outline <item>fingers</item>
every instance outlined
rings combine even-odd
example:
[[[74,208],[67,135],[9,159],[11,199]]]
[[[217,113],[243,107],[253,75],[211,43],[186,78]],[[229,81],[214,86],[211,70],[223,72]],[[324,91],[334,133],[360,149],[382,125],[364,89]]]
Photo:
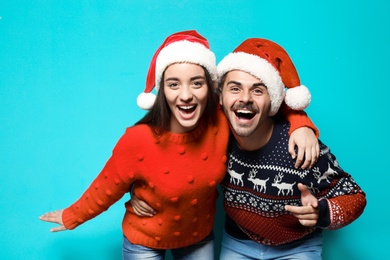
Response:
[[[295,148],[296,143],[295,143],[293,138],[289,138],[288,147],[288,151],[292,157],[292,159],[295,159],[296,157],[296,153],[294,148]],[[295,166],[296,168],[298,167],[296,166]]]
[[[315,143],[315,144],[310,147],[307,148],[305,154],[306,160],[304,165],[308,168],[312,168],[315,164],[317,161],[319,157],[319,151],[320,153],[319,146],[318,142]]]
[[[301,219],[298,221],[302,224],[301,225],[308,227],[313,227],[317,225],[317,220],[311,220]]]
[[[137,197],[136,196],[132,196],[130,202],[133,208],[135,214],[142,217],[143,216],[147,216],[151,217],[155,215],[156,213],[156,211],[145,202],[141,200]]]
[[[313,148],[313,161],[311,165],[311,169],[318,160],[320,155],[320,149],[319,144],[317,141]]]
[[[316,145],[311,146],[307,146],[306,149],[303,147],[298,147],[298,155],[296,159],[295,168],[299,168],[300,167],[303,169],[309,169],[313,167],[317,161],[318,160],[320,151],[318,143],[314,144]],[[289,152],[291,155],[290,149],[290,145],[289,148]]]
[[[304,165],[301,164],[303,163],[305,155],[305,151],[301,148],[303,147],[298,147],[298,154],[296,159],[295,168],[299,168],[302,165],[302,170],[306,168],[303,168]]]
[[[316,225],[318,221],[318,215],[314,214],[308,215],[301,215],[293,214],[303,226],[311,227]]]
[[[306,185],[302,184],[303,183],[298,183],[298,188],[301,192],[301,202],[303,206],[310,206],[314,208],[316,210],[318,206],[318,199],[314,196],[313,196],[311,192]]]
[[[140,201],[139,205],[140,205],[143,211],[148,212],[152,214],[155,214],[155,210],[151,207],[145,202],[144,201]]]
[[[62,210],[57,211],[51,212],[46,213],[43,215],[38,218],[43,221],[57,223],[61,225],[63,224],[62,221]]]
[[[298,188],[301,192],[301,196],[302,206],[295,206],[287,205],[285,206],[285,210],[293,214],[299,221],[303,226],[314,226],[317,224],[319,216],[318,201],[316,197],[312,195],[308,187],[302,183],[298,183]]]
[[[55,232],[67,230],[65,226],[63,225],[62,218],[63,210],[57,210],[57,211],[45,213],[45,214],[39,217],[40,220],[47,222],[56,223],[60,225],[49,230],[52,232]]]
[[[316,214],[316,210],[311,206],[299,206],[285,205],[285,210],[295,215],[300,216],[315,214]]]
[[[51,229],[49,230],[52,232],[57,232],[67,230],[65,227],[65,226],[62,225]]]
[[[314,196],[313,196],[307,186],[301,183],[298,183],[298,188],[301,192],[301,196],[302,206],[295,206],[287,205],[285,206],[285,210],[293,214],[299,221],[303,226],[314,226],[317,224],[319,216],[318,199]]]
[[[312,129],[307,127],[300,127],[293,132],[290,137],[288,146],[288,150],[293,159],[296,159],[295,168],[300,168],[305,169],[313,167],[318,159],[319,155],[319,142]],[[298,152],[294,151],[295,146],[298,148]]]
[[[315,226],[317,223],[319,216],[319,214],[317,210],[311,206],[296,206],[286,205],[285,207],[286,211],[288,211],[292,213],[299,221],[303,226]]]
[[[307,186],[301,183],[298,183],[298,188],[301,192],[301,196],[304,196],[311,195],[311,193]]]
[[[152,212],[145,210],[145,209],[133,206],[134,213],[139,216],[142,217],[152,217],[154,216],[154,212]]]
[[[304,159],[304,162],[302,166],[302,169],[312,168],[316,161],[316,155],[313,150],[315,150],[315,147],[313,146],[307,146],[305,150],[304,149],[303,147],[298,149],[300,150],[298,151],[303,151],[302,154],[302,162]]]

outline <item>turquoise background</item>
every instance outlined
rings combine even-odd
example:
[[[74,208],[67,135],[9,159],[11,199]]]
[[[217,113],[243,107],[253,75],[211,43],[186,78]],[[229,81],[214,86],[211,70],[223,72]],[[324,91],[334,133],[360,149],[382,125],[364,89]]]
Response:
[[[388,166],[389,132],[387,127],[389,90],[387,77],[389,72],[390,6],[385,0],[323,1],[200,1],[192,0],[170,1],[83,1],[79,0],[33,1],[3,0],[0,4],[0,222],[0,259],[120,259],[122,234],[120,228],[127,195],[106,212],[73,231],[50,233],[52,225],[37,220],[41,214],[66,207],[77,199],[103,167],[117,141],[127,127],[135,123],[145,113],[136,106],[136,97],[143,90],[147,71],[154,52],[169,34],[182,30],[195,29],[207,38],[219,61],[245,39],[251,37],[263,37],[278,42],[287,50],[299,71],[302,83],[310,88],[313,98],[307,112],[321,131],[321,140],[330,146],[343,168],[351,173],[367,194],[368,204],[362,216],[350,225],[340,230],[325,232],[324,259],[382,259],[389,256],[388,192],[386,187],[390,180]],[[223,210],[219,208],[216,230],[219,244]]]

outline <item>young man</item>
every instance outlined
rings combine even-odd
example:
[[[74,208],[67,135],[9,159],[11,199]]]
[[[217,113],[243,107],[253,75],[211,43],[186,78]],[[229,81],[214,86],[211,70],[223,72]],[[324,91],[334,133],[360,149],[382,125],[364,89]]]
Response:
[[[284,49],[271,41],[260,39],[247,39],[234,52],[226,56],[218,65],[220,103],[229,122],[232,134],[228,149],[228,169],[222,184],[226,217],[225,228],[221,251],[221,259],[321,259],[322,245],[321,229],[337,229],[349,224],[361,215],[366,205],[365,194],[349,175],[341,169],[335,157],[325,145],[320,142],[320,157],[313,167],[303,169],[294,167],[296,162],[290,155],[288,144],[289,123],[275,116],[284,100],[287,106],[282,109],[303,110],[310,103],[310,94],[306,87],[301,86],[298,74],[290,58]]]
[[[221,251],[221,259],[321,259],[322,245],[321,229],[337,229],[349,224],[361,215],[366,205],[365,194],[355,182],[352,177],[341,169],[336,159],[327,146],[320,142],[320,156],[314,167],[307,169],[294,168],[295,163],[288,151],[288,141],[289,123],[274,116],[279,109],[283,99],[290,108],[300,110],[306,107],[310,100],[310,94],[304,86],[300,86],[299,75],[285,50],[274,42],[258,38],[246,40],[218,64],[220,103],[228,119],[233,134],[228,149],[228,171],[222,184],[226,217],[225,228]]]

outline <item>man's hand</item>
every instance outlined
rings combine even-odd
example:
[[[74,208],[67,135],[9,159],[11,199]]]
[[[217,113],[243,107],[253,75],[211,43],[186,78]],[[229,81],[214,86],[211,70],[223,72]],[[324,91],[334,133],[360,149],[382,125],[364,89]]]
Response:
[[[313,196],[307,186],[304,185],[300,183],[299,182],[298,187],[301,192],[301,198],[302,206],[296,206],[286,205],[285,208],[287,211],[291,212],[294,216],[298,218],[299,222],[304,226],[311,227],[316,225],[318,221],[319,217],[319,213],[318,202],[317,198]]]
[[[138,216],[145,217],[153,217],[157,212],[144,201],[139,199],[138,197],[133,194],[132,193],[130,202],[132,206],[134,211]]]

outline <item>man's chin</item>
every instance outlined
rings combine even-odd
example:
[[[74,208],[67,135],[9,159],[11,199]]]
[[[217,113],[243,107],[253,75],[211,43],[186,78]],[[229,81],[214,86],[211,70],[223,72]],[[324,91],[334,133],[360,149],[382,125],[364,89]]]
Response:
[[[233,131],[235,132],[236,136],[242,137],[242,138],[251,136],[251,135],[253,132],[253,130],[251,129],[246,126],[247,127],[239,126],[233,126]]]

